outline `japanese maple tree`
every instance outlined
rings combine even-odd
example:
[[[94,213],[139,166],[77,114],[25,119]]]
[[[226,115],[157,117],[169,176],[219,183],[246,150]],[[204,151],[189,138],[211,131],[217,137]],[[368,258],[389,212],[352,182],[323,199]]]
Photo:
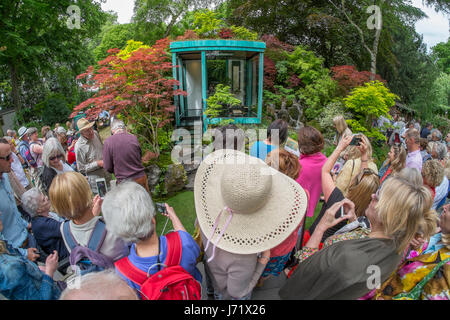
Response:
[[[98,63],[98,70],[91,65],[85,73],[79,75],[76,79],[85,81],[83,88],[95,92],[93,96],[75,107],[71,117],[75,116],[79,111],[85,111],[89,119],[95,119],[102,110],[109,110],[112,115],[122,114],[128,121],[134,133],[149,143],[155,153],[160,154],[158,139],[158,129],[172,122],[175,109],[173,98],[177,95],[187,95],[184,91],[177,89],[179,82],[171,77],[173,67],[168,53],[169,41],[166,37],[158,41],[153,47],[144,46],[137,42],[129,41],[128,47],[121,51],[117,49],[110,49],[108,57]]]
[[[372,73],[369,71],[358,71],[355,66],[349,65],[344,65],[340,66],[336,66],[331,68],[333,80],[337,81],[339,85],[339,91],[342,96],[347,96],[352,89],[363,85],[372,81],[371,79]],[[386,84],[386,81],[382,79],[380,75],[376,74],[373,78],[385,84]]]

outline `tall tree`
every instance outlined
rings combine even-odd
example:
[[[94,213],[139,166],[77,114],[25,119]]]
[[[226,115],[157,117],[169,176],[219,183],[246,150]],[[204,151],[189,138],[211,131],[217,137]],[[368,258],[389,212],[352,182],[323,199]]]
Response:
[[[205,8],[216,5],[222,2],[222,0],[135,0],[134,13],[132,20],[135,24],[136,32],[136,40],[142,41],[148,44],[153,44],[157,39],[164,38],[172,34],[173,31],[177,29],[176,25],[182,21],[192,10],[196,10],[200,8]]]
[[[11,97],[12,105],[18,110],[23,106],[22,92],[21,92],[24,79],[32,79],[45,78],[52,71],[63,65],[76,74],[89,63],[85,48],[86,41],[98,32],[105,17],[99,3],[91,0],[44,0],[40,1],[32,0],[13,0],[0,2],[0,29],[2,33],[2,49],[0,53],[0,65],[7,68],[8,76],[11,86]]]

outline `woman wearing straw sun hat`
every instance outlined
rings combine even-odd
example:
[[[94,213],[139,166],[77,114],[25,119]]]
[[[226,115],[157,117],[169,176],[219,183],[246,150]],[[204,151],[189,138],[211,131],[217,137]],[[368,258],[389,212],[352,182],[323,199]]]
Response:
[[[252,291],[270,258],[270,250],[284,241],[298,226],[306,212],[307,202],[306,193],[298,183],[287,176],[268,166],[261,160],[238,151],[223,149],[210,154],[201,164],[196,174],[194,190],[197,217],[205,250],[206,264],[211,274],[216,298],[223,299],[250,299]]]

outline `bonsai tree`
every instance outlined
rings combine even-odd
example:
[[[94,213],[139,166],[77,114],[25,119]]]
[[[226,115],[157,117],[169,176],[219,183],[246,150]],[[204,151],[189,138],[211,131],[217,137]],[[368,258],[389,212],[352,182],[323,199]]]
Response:
[[[224,107],[229,108],[239,106],[241,105],[241,101],[234,96],[230,91],[230,86],[226,86],[222,84],[218,84],[215,89],[215,93],[207,99],[207,107],[205,113],[208,117],[212,118],[216,118],[220,116],[224,111]]]

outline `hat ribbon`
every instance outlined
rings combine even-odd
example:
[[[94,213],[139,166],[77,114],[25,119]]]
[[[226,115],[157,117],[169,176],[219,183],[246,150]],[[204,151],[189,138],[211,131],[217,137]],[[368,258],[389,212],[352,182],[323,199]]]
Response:
[[[208,239],[206,246],[204,250],[206,251],[207,250],[211,240],[212,239],[217,228],[218,222],[223,212],[226,210],[228,211],[230,215],[229,216],[222,231],[219,236],[219,237],[216,242],[217,243],[213,243],[213,249],[212,256],[206,261],[208,262],[212,261],[214,259],[216,246],[219,242],[226,230],[230,223],[232,219],[233,215],[232,209],[226,206],[220,212],[215,221],[211,235]]]

